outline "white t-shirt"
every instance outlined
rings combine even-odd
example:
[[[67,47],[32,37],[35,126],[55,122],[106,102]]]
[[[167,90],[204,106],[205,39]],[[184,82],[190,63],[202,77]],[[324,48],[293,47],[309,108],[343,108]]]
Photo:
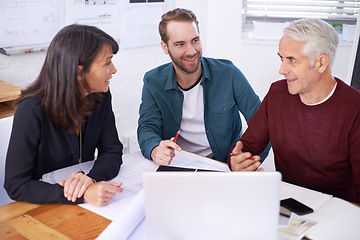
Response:
[[[317,103],[311,104],[306,104],[304,105],[312,106],[319,105],[326,101],[332,96],[335,91],[337,85],[337,81],[336,83],[332,90],[326,98],[321,101]]]
[[[196,85],[186,90],[180,88],[184,95],[183,107],[182,112],[182,118],[179,137],[177,139],[176,143],[183,149],[203,156],[212,157],[213,155],[206,135],[204,121],[204,113],[203,92],[203,88],[199,81]]]

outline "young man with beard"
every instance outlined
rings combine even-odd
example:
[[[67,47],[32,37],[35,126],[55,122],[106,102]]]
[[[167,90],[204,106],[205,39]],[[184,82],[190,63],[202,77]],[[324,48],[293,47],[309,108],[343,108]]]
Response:
[[[145,73],[142,97],[142,101],[139,111],[140,115],[138,123],[138,139],[141,150],[145,157],[153,160],[158,165],[168,165],[175,154],[174,150],[180,151],[182,149],[221,161],[226,162],[228,152],[233,144],[239,139],[242,126],[239,111],[240,111],[248,122],[260,105],[260,100],[240,70],[229,61],[202,57],[202,47],[199,34],[198,20],[192,11],[178,8],[164,14],[159,25],[159,30],[162,40],[161,45],[164,52],[170,56],[172,63],[165,64]],[[180,129],[176,143],[173,138]],[[268,154],[268,149],[264,152],[264,156]],[[255,165],[260,165],[260,161],[256,161]]]

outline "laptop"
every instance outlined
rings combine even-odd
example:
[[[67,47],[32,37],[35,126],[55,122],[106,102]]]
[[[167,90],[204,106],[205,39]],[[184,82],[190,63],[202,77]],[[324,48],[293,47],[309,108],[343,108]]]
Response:
[[[161,172],[148,172],[144,174],[143,179],[145,207],[145,217],[148,240],[177,239],[183,240],[200,239],[244,239],[248,240],[255,239],[268,240],[277,239],[279,216],[279,209],[281,176],[280,172],[175,172]]]

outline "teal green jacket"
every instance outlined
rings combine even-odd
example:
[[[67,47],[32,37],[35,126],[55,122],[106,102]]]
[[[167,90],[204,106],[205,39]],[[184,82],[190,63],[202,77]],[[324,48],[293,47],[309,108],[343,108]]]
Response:
[[[255,93],[245,77],[239,69],[231,62],[227,60],[220,60],[203,57],[201,61],[203,81],[201,83],[204,93],[204,122],[207,137],[215,159],[220,161],[227,162],[227,156],[231,148],[240,137],[242,126],[239,111],[243,114],[247,122],[248,122],[258,108],[261,102],[259,98]],[[144,83],[142,93],[142,100],[139,111],[139,116],[137,133],[139,145],[143,155],[147,158],[151,160],[151,153],[154,147],[158,146],[161,141],[173,137],[180,128],[182,117],[183,93],[178,87],[172,63],[167,63],[147,72],[144,76]]]

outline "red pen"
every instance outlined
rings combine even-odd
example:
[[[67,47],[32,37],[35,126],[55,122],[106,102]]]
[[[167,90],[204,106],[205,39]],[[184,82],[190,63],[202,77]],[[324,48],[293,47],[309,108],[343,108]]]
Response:
[[[179,136],[180,131],[179,129],[175,136],[173,140],[173,142],[176,142],[177,137]]]
[[[177,138],[178,138],[180,130],[179,129],[175,136],[173,140],[171,140],[175,143]],[[170,149],[174,149],[173,148],[169,146],[168,148]]]
[[[231,153],[230,152],[230,156],[237,156],[239,154]],[[249,157],[249,159],[256,160],[255,158],[251,157]]]

